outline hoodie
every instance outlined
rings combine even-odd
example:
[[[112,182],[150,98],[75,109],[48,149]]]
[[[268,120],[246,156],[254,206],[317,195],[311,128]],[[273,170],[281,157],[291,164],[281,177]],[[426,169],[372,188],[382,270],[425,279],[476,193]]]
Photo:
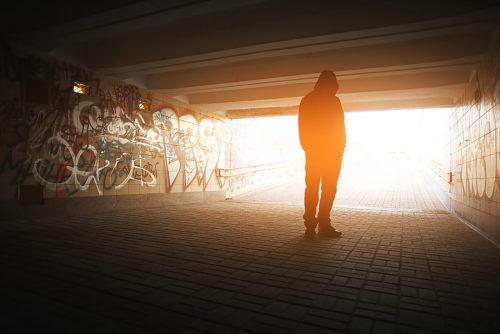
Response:
[[[300,143],[304,151],[309,152],[315,151],[321,153],[326,153],[336,151],[343,151],[346,143],[346,137],[344,119],[344,113],[339,98],[335,95],[338,89],[338,84],[334,73],[330,71],[323,71],[320,75],[313,91],[306,95],[301,101],[299,109],[298,122]]]

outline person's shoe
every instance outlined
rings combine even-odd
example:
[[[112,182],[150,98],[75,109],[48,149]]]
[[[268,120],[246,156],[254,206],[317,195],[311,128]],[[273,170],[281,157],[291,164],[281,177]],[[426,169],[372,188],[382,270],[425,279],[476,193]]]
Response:
[[[321,223],[318,227],[318,237],[327,237],[334,238],[339,237],[343,234],[339,231],[337,231],[330,225],[323,225],[322,227]]]
[[[316,236],[316,232],[315,228],[306,228],[305,235],[303,236],[307,239],[314,239]]]
[[[318,221],[316,217],[309,217],[304,215],[304,226],[306,227],[305,236],[306,239],[314,239],[316,236],[316,228],[318,224]]]

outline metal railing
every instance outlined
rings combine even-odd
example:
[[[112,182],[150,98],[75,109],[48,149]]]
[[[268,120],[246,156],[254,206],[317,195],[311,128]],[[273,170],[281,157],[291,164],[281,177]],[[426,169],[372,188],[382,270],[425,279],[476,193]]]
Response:
[[[303,163],[304,159],[299,159],[291,161],[278,163],[262,164],[242,167],[232,168],[220,168],[216,169],[216,175],[219,177],[226,177],[226,178],[248,174],[264,171],[268,171],[276,169],[284,168],[296,165],[300,163]]]
[[[436,175],[441,179],[446,182],[451,184],[452,182],[453,175],[452,172],[447,170],[443,169],[439,163],[431,159],[430,162],[433,170]]]
[[[281,183],[297,174],[300,168],[304,163],[304,159],[298,159],[292,161],[254,165],[234,168],[220,168],[216,170],[217,176],[224,178],[227,187],[226,196],[227,199],[233,198],[234,196],[253,191],[272,185]]]

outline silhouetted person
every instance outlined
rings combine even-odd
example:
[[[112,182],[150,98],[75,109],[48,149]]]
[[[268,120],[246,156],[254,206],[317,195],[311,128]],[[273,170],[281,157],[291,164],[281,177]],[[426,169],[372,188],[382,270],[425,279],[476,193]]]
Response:
[[[344,114],[339,98],[335,95],[338,89],[338,84],[335,74],[331,71],[323,71],[320,75],[313,91],[306,95],[300,103],[298,120],[300,143],[305,153],[306,161],[305,168],[306,172],[305,181],[306,185],[304,197],[305,212],[303,216],[306,229],[305,237],[314,237],[316,233],[316,226],[318,226],[318,236],[338,237],[342,234],[331,226],[330,214],[337,189],[337,183],[341,168],[342,159],[346,141]],[[319,196],[319,188],[321,182],[321,197],[319,204],[318,216],[316,218]]]

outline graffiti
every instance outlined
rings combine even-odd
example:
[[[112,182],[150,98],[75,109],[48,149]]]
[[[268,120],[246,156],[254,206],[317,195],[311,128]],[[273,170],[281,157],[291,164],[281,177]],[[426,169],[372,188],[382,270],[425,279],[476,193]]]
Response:
[[[493,201],[498,201],[497,197],[500,196],[500,138],[498,129],[500,128],[500,106],[498,99],[500,95],[500,63],[492,61],[482,66],[468,85],[464,94],[455,110],[457,117],[455,128],[457,138],[457,145],[454,149],[455,155],[455,163],[458,169],[461,192],[466,196],[480,200]]]
[[[178,157],[178,151],[176,148],[176,135],[179,130],[179,125],[176,113],[171,108],[164,108],[153,113],[153,122],[156,127],[165,131],[162,137],[162,141],[164,150],[165,162],[165,169],[167,172],[167,178],[168,186],[172,187],[177,178],[181,169],[180,161]]]
[[[219,155],[222,138],[214,137],[214,121],[205,119],[199,123],[193,115],[177,116],[173,110],[162,110],[153,113],[154,124],[148,125],[140,113],[131,118],[118,106],[113,111],[105,110],[94,102],[82,101],[71,110],[71,125],[46,141],[44,157],[35,160],[32,169],[33,176],[42,184],[49,186],[64,186],[68,194],[87,190],[91,185],[95,186],[98,194],[102,196],[104,191],[122,188],[131,181],[136,181],[142,186],[151,187],[157,185],[159,161],[153,164],[150,160],[162,156],[166,159],[165,178],[168,182],[168,190],[172,187],[181,170],[183,177],[183,189],[186,190],[195,180],[205,189],[219,161]],[[206,138],[200,138],[200,128],[204,130]],[[75,143],[71,146],[70,139]]]
[[[153,118],[156,126],[165,130],[166,134],[163,137],[163,144],[164,154],[166,158],[169,183],[171,186],[182,170],[182,180],[183,188],[186,189],[195,181],[205,190],[217,166],[222,162],[221,157],[223,151],[221,148],[224,144],[224,136],[228,135],[222,131],[216,131],[225,126],[223,122],[218,120],[204,118],[200,122],[191,114],[183,115],[179,117],[172,109],[165,108],[158,111],[153,114]]]
[[[134,186],[132,192],[137,193],[141,187],[153,188],[154,192],[178,190],[205,190],[210,183],[224,187],[214,171],[224,163],[227,127],[223,121],[193,113],[178,114],[172,107],[156,109],[150,112],[142,112],[137,109],[141,94],[137,87],[123,84],[110,84],[106,86],[87,72],[67,66],[45,66],[43,71],[37,71],[50,78],[50,100],[45,104],[32,104],[21,95],[0,100],[0,121],[5,129],[0,136],[0,177],[12,184],[41,183],[56,196],[69,196],[86,191],[96,195],[127,193],[128,186]],[[82,96],[71,93],[72,83],[85,78],[86,82],[93,82],[90,96]],[[24,72],[12,69],[12,80],[17,80],[22,87]]]
[[[135,159],[131,157],[128,153],[123,153],[119,158],[115,159],[113,166],[108,159],[101,166],[97,151],[93,145],[87,145],[75,153],[72,147],[65,139],[59,135],[50,138],[47,146],[49,158],[38,158],[33,165],[33,174],[42,184],[52,186],[66,186],[68,189],[72,187],[79,191],[87,190],[93,184],[101,196],[103,193],[103,188],[109,190],[114,186],[115,189],[121,189],[129,182],[133,180],[140,182],[140,186],[152,186],[156,184],[157,176],[157,169],[149,162],[144,165],[142,163],[143,158]],[[103,176],[109,182],[100,182]],[[50,158],[56,158],[56,162],[49,162]],[[55,174],[50,172],[56,170]]]
[[[93,146],[88,145],[75,154],[71,146],[65,139],[59,135],[50,138],[47,147],[49,157],[57,157],[58,163],[54,164],[49,162],[45,159],[40,158],[34,161],[32,172],[34,176],[43,184],[52,185],[72,185],[76,186],[81,190],[87,190],[92,181],[99,185],[99,161],[97,158],[97,152]],[[54,165],[56,170],[55,175],[51,173],[46,170],[52,171]],[[90,161],[85,161],[90,158]]]

